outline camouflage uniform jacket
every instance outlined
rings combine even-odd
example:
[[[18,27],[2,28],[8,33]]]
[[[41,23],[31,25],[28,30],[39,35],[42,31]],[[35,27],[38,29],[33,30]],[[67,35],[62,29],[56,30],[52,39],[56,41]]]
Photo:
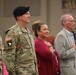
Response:
[[[2,75],[2,39],[0,35],[0,75]]]
[[[33,38],[28,29],[26,27],[26,29],[21,27],[20,24],[19,26],[17,22],[16,25],[13,26],[6,31],[5,43],[5,47],[4,52],[5,50],[5,56],[4,54],[5,58],[4,56],[5,60],[6,66],[9,73],[9,75],[38,75],[38,72],[37,68],[38,70],[37,66],[36,57],[34,47],[34,43]]]

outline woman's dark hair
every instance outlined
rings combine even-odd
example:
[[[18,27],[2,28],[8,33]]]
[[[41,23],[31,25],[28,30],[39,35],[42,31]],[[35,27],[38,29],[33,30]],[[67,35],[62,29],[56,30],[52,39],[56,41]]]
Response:
[[[32,26],[32,30],[34,31],[34,34],[37,38],[38,36],[37,30],[38,31],[40,31],[41,25],[44,25],[46,23],[42,23],[39,19],[38,21],[35,21]]]

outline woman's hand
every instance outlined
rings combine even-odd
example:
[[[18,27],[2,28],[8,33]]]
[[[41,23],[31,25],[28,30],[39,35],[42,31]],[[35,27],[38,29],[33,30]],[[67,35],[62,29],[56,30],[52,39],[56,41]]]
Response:
[[[50,42],[45,41],[44,43],[48,46],[50,51],[53,53],[55,52],[54,48],[53,48],[52,44],[48,43]]]

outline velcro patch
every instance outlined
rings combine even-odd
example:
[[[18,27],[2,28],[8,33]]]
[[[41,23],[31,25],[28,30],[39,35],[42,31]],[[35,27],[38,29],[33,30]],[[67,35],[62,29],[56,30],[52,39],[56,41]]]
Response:
[[[8,46],[11,47],[12,45],[12,38],[8,37],[4,40],[6,40]]]

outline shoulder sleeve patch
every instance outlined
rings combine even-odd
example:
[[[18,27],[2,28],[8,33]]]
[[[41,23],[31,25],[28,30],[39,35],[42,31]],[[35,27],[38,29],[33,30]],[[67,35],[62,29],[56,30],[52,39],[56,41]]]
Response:
[[[12,38],[8,37],[5,39],[5,40],[8,46],[11,47],[12,45]]]

